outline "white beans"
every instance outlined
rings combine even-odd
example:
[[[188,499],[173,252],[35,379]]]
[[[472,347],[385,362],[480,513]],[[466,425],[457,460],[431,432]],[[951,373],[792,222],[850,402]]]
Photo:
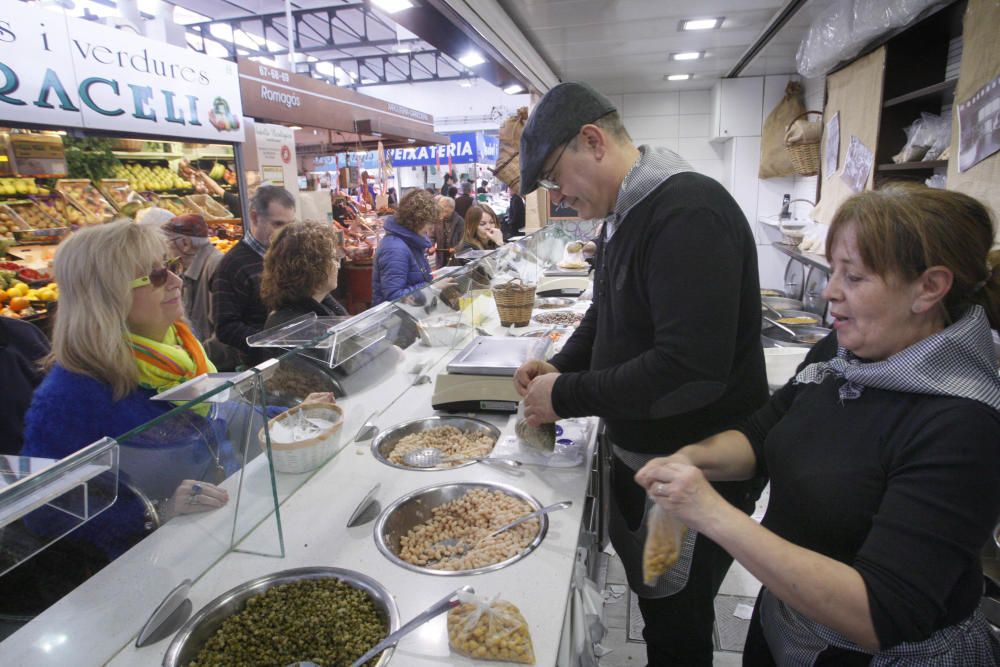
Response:
[[[441,450],[443,458],[454,458],[487,457],[495,445],[495,438],[488,433],[462,431],[453,426],[443,426],[408,435],[400,439],[388,456],[389,461],[396,464],[403,464],[402,457],[407,453],[430,447]],[[459,464],[445,461],[440,466],[449,466]]]
[[[532,519],[489,539],[482,539],[494,530],[532,511],[533,507],[526,502],[502,492],[475,488],[460,498],[433,508],[431,519],[414,527],[400,539],[400,558],[408,563],[433,569],[453,571],[479,568],[506,560],[521,553],[537,535],[540,528],[539,519]],[[446,546],[438,543],[447,539],[458,539],[458,545]]]

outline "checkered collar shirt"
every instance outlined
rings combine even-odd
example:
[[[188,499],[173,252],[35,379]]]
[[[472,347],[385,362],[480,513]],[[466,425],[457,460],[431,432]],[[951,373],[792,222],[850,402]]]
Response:
[[[881,361],[865,362],[841,346],[831,361],[810,364],[795,377],[795,382],[801,384],[819,384],[832,375],[846,380],[839,390],[840,401],[859,398],[866,387],[912,393],[968,398],[1000,410],[1000,379],[997,360],[994,353],[991,331],[984,309],[976,305],[969,308],[959,320],[944,329]]]
[[[675,174],[694,170],[692,166],[678,154],[666,148],[655,148],[644,145],[639,147],[640,156],[632,166],[622,182],[616,202],[614,212],[605,219],[605,240],[610,240],[619,226],[631,210],[660,185]]]
[[[267,247],[262,244],[253,236],[252,232],[248,229],[244,239],[249,246],[258,254],[262,257],[266,254]]]

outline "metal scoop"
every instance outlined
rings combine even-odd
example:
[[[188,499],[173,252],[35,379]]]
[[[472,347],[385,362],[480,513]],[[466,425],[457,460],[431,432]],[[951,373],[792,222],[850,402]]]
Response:
[[[504,525],[470,544],[457,538],[447,538],[435,543],[435,546],[455,547],[460,544],[467,545],[462,551],[451,555],[453,557],[462,555],[471,549],[475,548],[484,541],[498,535],[531,519],[557,511],[569,508],[573,505],[572,501],[566,500],[545,507],[524,515],[515,520]]]
[[[428,447],[408,452],[402,456],[402,460],[405,465],[418,468],[433,468],[445,463],[455,463],[478,462],[493,465],[499,465],[514,468],[522,466],[521,462],[513,459],[481,457],[447,457],[444,452],[436,448]]]
[[[764,316],[763,319],[787,333],[793,337],[793,339],[797,340],[799,335],[796,331],[785,325],[780,323],[777,321],[768,317]]]

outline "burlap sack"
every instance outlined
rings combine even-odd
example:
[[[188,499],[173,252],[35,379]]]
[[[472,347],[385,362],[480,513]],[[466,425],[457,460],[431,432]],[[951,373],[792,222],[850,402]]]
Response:
[[[761,149],[759,175],[760,179],[779,177],[794,176],[796,173],[785,149],[785,131],[794,119],[805,111],[801,84],[795,82],[789,82],[782,100],[768,116],[764,123],[761,140]]]
[[[520,194],[520,170],[519,159],[520,141],[528,116],[527,107],[522,107],[513,115],[507,118],[499,131],[499,147],[496,165],[490,169],[500,180],[507,184],[514,194]]]

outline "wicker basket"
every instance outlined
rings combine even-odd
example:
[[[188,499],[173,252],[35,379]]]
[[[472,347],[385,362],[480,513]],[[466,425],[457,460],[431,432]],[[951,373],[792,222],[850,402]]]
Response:
[[[534,304],[536,286],[523,284],[519,278],[493,287],[493,294],[502,326],[525,326],[529,324]]]
[[[337,453],[341,439],[343,423],[343,410],[335,403],[308,403],[290,409],[271,419],[268,425],[271,436],[271,449],[273,465],[278,472],[287,473],[303,473],[317,468]],[[326,420],[334,424],[330,428],[320,431],[316,436],[290,442],[275,441],[275,425],[290,419],[297,419],[300,412],[306,417],[312,417]],[[265,430],[261,428],[258,438],[261,449],[266,452]]]
[[[786,144],[785,148],[796,174],[804,176],[813,176],[819,173],[820,159],[820,140],[810,143]],[[822,119],[822,112],[810,110],[796,116],[789,125],[786,131],[798,120],[810,114],[818,114]]]

